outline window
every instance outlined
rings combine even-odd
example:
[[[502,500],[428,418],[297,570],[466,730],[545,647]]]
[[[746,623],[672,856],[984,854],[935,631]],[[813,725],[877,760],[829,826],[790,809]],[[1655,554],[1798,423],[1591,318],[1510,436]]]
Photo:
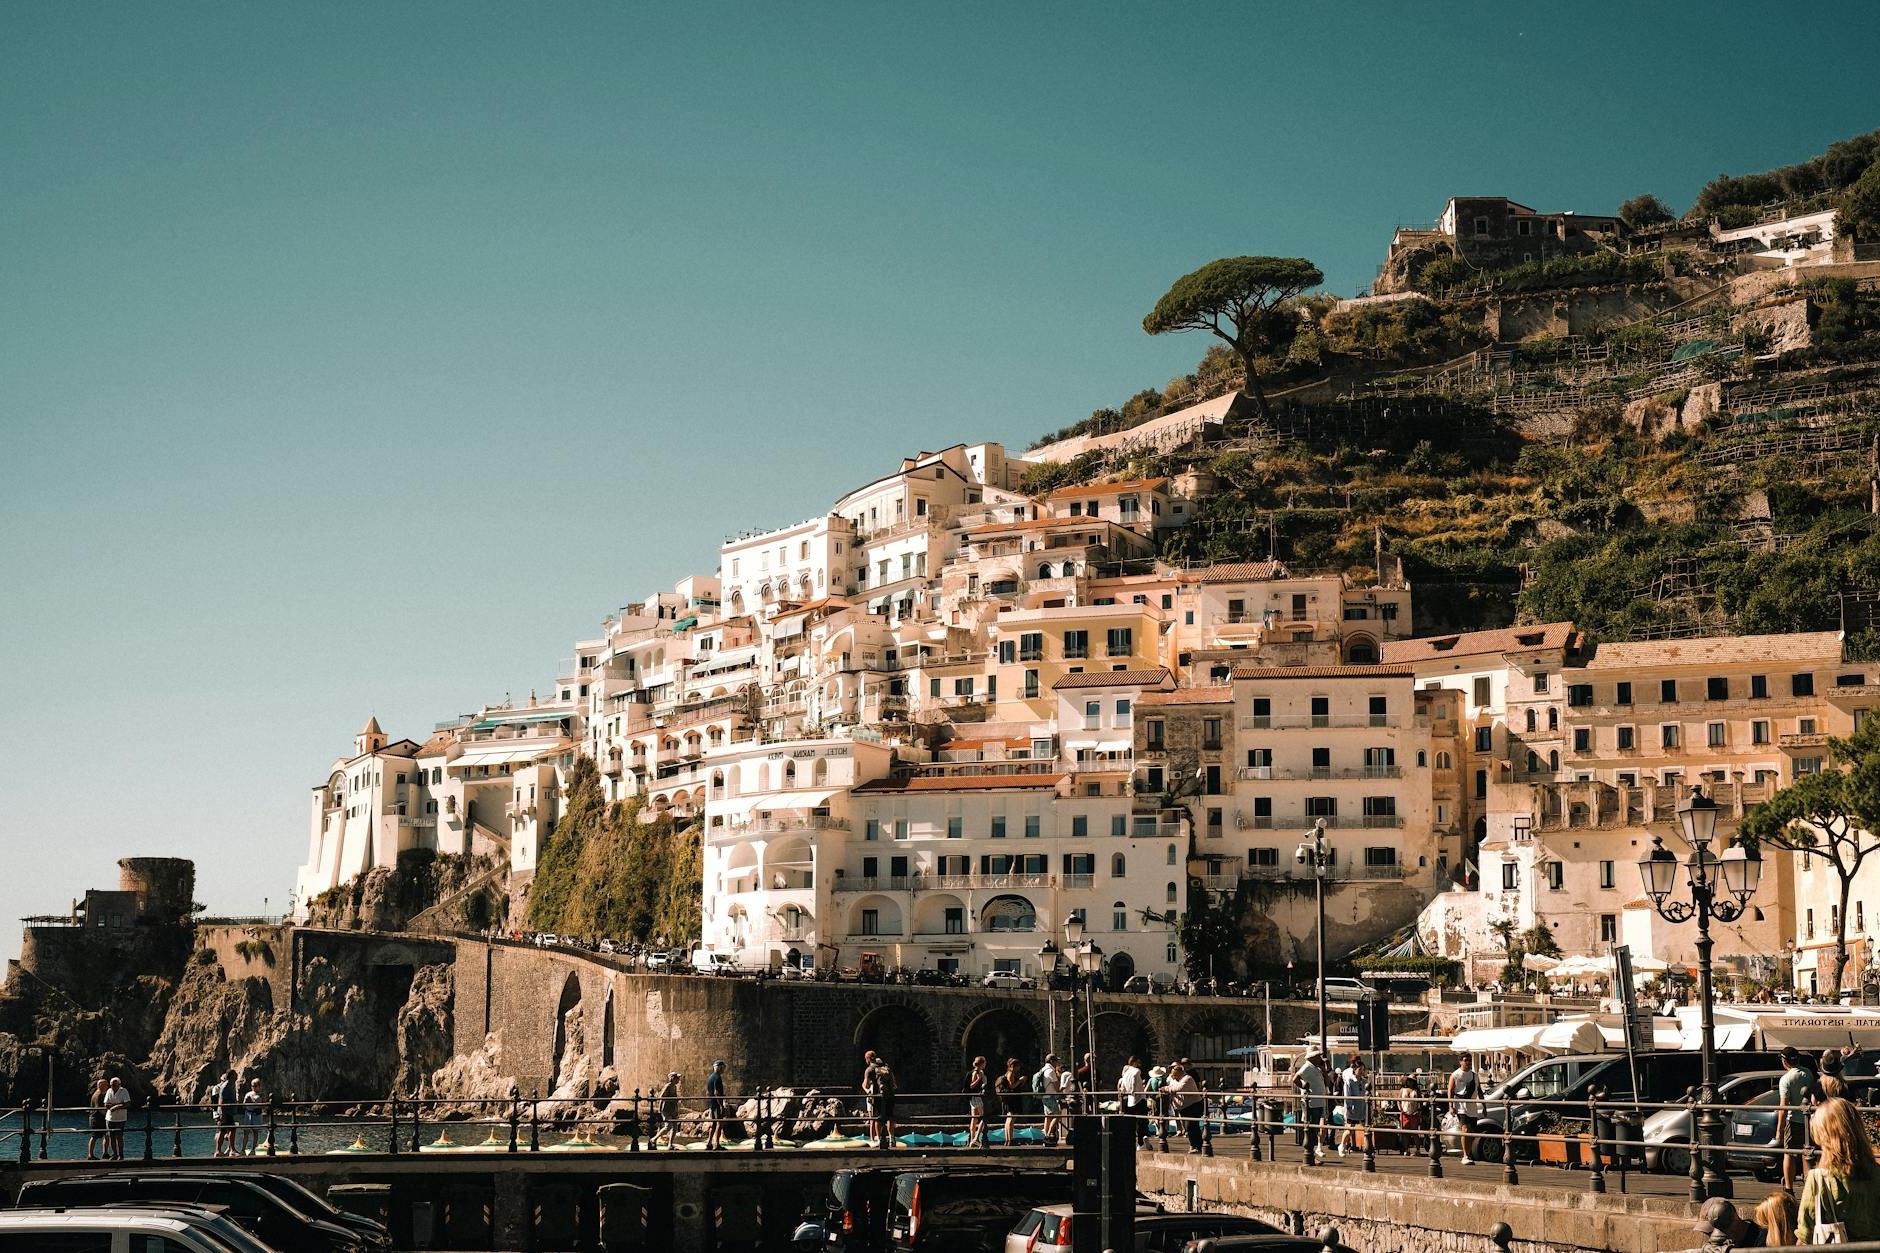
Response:
[[[1612,914],[1601,914],[1599,921],[1599,934],[1601,943],[1616,943],[1618,939],[1617,917]]]
[[[1088,630],[1068,630],[1063,633],[1063,656],[1067,659],[1083,659],[1088,657]]]
[[[1517,864],[1512,862],[1503,862],[1502,867],[1502,890],[1513,890],[1519,887],[1519,869]]]
[[[1166,864],[1172,866],[1176,864],[1177,856],[1176,846],[1171,844],[1166,847]]]
[[[1817,731],[1817,724],[1815,718],[1800,718],[1797,724],[1798,734],[1807,735],[1814,735]]]
[[[1537,729],[1537,711],[1531,707],[1525,710],[1525,731],[1528,733],[1534,733]]]
[[[1043,637],[1041,632],[1024,632],[1019,637],[1019,661],[1037,661],[1043,659]]]
[[[1000,664],[1013,664],[1016,660],[1016,642],[1012,640],[1000,640],[998,656]]]
[[[1805,938],[1812,939],[1815,937],[1815,925],[1814,912],[1813,908],[1806,909],[1805,924]]]
[[[1489,753],[1493,751],[1493,744],[1492,739],[1493,727],[1477,727],[1474,732],[1474,751],[1478,753]]]
[[[1165,743],[1165,723],[1163,719],[1157,718],[1146,720],[1144,725],[1145,747],[1147,751],[1162,751]]]
[[[1593,689],[1591,684],[1573,684],[1568,686],[1568,703],[1570,707],[1586,707],[1593,705]]]
[[[1680,724],[1662,724],[1661,729],[1661,748],[1674,749],[1679,746],[1681,729]]]
[[[1369,721],[1371,726],[1385,726],[1387,721],[1388,705],[1387,698],[1383,696],[1370,696],[1369,701]]]
[[[1367,847],[1364,851],[1364,865],[1368,867],[1395,867],[1398,863],[1397,850],[1393,847],[1383,846],[1381,847]]]
[[[1248,861],[1250,865],[1259,866],[1278,866],[1278,849],[1266,847],[1264,848],[1251,848],[1248,853]]]
[[[1491,680],[1487,677],[1476,677],[1473,681],[1473,703],[1478,706],[1488,706],[1491,702]]]
[[[1040,684],[1039,671],[1035,669],[1027,669],[1023,673],[1022,698],[1027,699],[1034,699],[1040,696]]]
[[[1864,932],[1865,927],[1864,918],[1864,901],[1855,901],[1855,930],[1858,932]]]
[[[1591,751],[1591,728],[1578,727],[1573,730],[1573,748],[1576,753],[1583,753]]]
[[[989,836],[994,839],[1004,839],[1006,835],[1006,817],[1001,815],[991,817]]]
[[[1223,812],[1220,808],[1210,807],[1205,812],[1206,823],[1208,828],[1207,834],[1209,838],[1221,838],[1222,832],[1222,826]]]
[[[1752,737],[1752,743],[1756,745],[1767,745],[1770,741],[1770,723],[1766,720],[1756,720],[1751,723]]]
[[[908,839],[909,833],[909,825],[907,819],[895,819],[893,834],[895,841],[904,841]]]
[[[1820,773],[1823,767],[1823,757],[1802,757],[1796,759],[1794,765],[1794,775],[1798,777]]]
[[[1176,884],[1171,881],[1165,884],[1165,899],[1166,903],[1173,904],[1178,903],[1178,892]]]
[[[1726,725],[1721,722],[1712,722],[1707,724],[1706,728],[1707,746],[1713,748],[1724,747],[1726,743]]]
[[[1119,813],[1111,815],[1110,834],[1113,838],[1125,837],[1127,833],[1127,816]]]
[[[1727,677],[1709,677],[1706,681],[1706,701],[1723,701],[1729,699],[1729,682]]]
[[[1557,861],[1546,862],[1546,875],[1549,888],[1555,891],[1561,890],[1564,884],[1564,863]]]
[[[1629,705],[1633,703],[1632,684],[1628,681],[1616,683],[1615,694],[1615,703],[1621,705]]]
[[[963,819],[959,816],[952,816],[947,819],[947,839],[960,839],[963,835]]]
[[[1315,747],[1311,750],[1312,760],[1312,771],[1315,776],[1322,777],[1329,777],[1330,771],[1330,747]]]
[[[1219,750],[1222,746],[1221,732],[1222,728],[1222,720],[1218,717],[1203,718],[1203,737],[1202,748],[1206,750]]]
[[[870,818],[865,820],[865,832],[864,837],[866,841],[876,841],[879,837],[879,819]]]
[[[1120,727],[1127,726],[1131,718],[1132,702],[1126,698],[1115,701],[1115,709],[1116,725]]]
[[[1329,725],[1329,697],[1316,696],[1311,698],[1311,726],[1316,727],[1325,727]]]
[[[1305,799],[1305,816],[1314,819],[1323,817],[1328,819],[1335,818],[1337,813],[1337,802],[1336,797],[1310,796]]]
[[[1128,914],[1123,902],[1118,901],[1113,904],[1112,921],[1112,930],[1120,932],[1128,930]]]
[[[1114,878],[1121,878],[1126,877],[1126,859],[1123,853],[1112,854],[1110,874]]]
[[[1802,697],[1814,696],[1814,677],[1812,673],[1799,673],[1791,675],[1791,696]]]
[[[1095,730],[1101,728],[1101,701],[1086,701],[1084,705],[1084,711],[1083,730]]]
[[[1027,815],[1024,820],[1024,839],[1036,838],[1040,837],[1041,819],[1039,815]]]
[[[1253,729],[1266,729],[1271,727],[1271,698],[1257,697],[1251,701],[1251,716]]]
[[[1125,627],[1121,628],[1110,628],[1106,634],[1106,654],[1111,657],[1128,656],[1133,653],[1133,628]]]
[[[947,907],[944,911],[943,919],[944,934],[955,935],[965,934],[965,922],[964,911],[963,907]]]
[[[1750,699],[1766,699],[1768,695],[1768,687],[1767,676],[1759,674],[1750,676]]]
[[[1632,751],[1636,746],[1636,735],[1634,726],[1622,725],[1615,728],[1617,747],[1620,751]]]
[[[1071,832],[1072,836],[1080,838],[1088,836],[1088,815],[1078,814],[1072,817]]]
[[[1210,795],[1221,795],[1221,766],[1212,764],[1204,767],[1204,793]]]
[[[1676,679],[1665,679],[1660,681],[1660,703],[1676,703],[1678,699],[1677,683]]]
[[[1545,694],[1549,691],[1549,675],[1544,673],[1536,673],[1533,677],[1533,692],[1538,695]]]
[[[866,908],[861,911],[860,935],[869,936],[876,936],[880,934],[879,925],[879,910],[871,908]]]

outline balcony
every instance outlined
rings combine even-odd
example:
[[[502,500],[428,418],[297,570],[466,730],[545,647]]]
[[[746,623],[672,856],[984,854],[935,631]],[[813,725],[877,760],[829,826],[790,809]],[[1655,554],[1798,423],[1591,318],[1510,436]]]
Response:
[[[407,827],[417,829],[434,829],[438,822],[435,814],[398,814],[397,819],[399,827]]]
[[[869,892],[959,890],[1031,890],[1048,889],[1055,885],[1054,875],[1041,874],[914,874],[899,876],[838,877],[833,882],[833,891],[854,893]]]
[[[1383,815],[1285,816],[1267,819],[1255,818],[1256,827],[1264,821],[1280,830],[1311,830],[1318,822],[1323,821],[1327,829],[1390,829],[1403,827],[1403,818],[1399,815]]]
[[[1084,873],[1073,873],[1061,875],[1060,884],[1064,889],[1088,889],[1094,886],[1095,878],[1094,874]]]
[[[1073,774],[1116,773],[1128,773],[1134,770],[1133,760],[1129,758],[1091,759],[1077,760],[1070,763],[1070,769]]]
[[[1328,868],[1327,880],[1335,882],[1400,881],[1406,875],[1402,863],[1354,866],[1335,864]],[[1310,882],[1314,877],[1311,868],[1294,863],[1250,866],[1242,872],[1242,877],[1249,880],[1266,882],[1289,881]]]
[[[707,834],[707,842],[714,844],[730,843],[747,839],[766,838],[786,834],[830,830],[849,830],[848,820],[831,816],[812,815],[807,817],[786,819],[774,818],[738,825],[712,828]]]
[[[1240,729],[1247,730],[1342,729],[1396,727],[1403,725],[1402,717],[1394,715],[1255,715],[1239,720]]]
[[[1045,776],[1063,773],[1064,767],[1054,759],[1003,759],[917,763],[907,772],[910,778],[942,778],[966,776],[1011,775]],[[1127,764],[1112,768],[1128,770]]]
[[[1403,777],[1401,768],[1396,766],[1369,766],[1357,768],[1336,769],[1327,767],[1290,768],[1286,767],[1255,766],[1239,768],[1236,772],[1237,777],[1244,780],[1342,780],[1395,779]]]
[[[1809,733],[1787,733],[1777,736],[1777,744],[1782,749],[1813,748],[1826,747],[1829,737],[1826,733],[1818,732]]]

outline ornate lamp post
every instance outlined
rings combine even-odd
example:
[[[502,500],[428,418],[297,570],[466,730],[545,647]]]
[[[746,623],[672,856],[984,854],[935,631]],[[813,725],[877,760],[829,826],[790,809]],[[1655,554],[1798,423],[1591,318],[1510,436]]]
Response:
[[[1319,1048],[1329,1050],[1327,992],[1326,983],[1325,887],[1331,856],[1325,837],[1326,824],[1323,818],[1316,820],[1309,838],[1297,847],[1295,855],[1296,862],[1311,867],[1314,876],[1316,912],[1317,986]]]
[[[1760,882],[1761,858],[1736,844],[1719,857],[1711,851],[1720,809],[1694,785],[1690,796],[1677,807],[1678,820],[1693,852],[1683,864],[1689,887],[1690,900],[1671,899],[1678,885],[1679,858],[1665,848],[1661,837],[1654,837],[1652,850],[1639,864],[1645,893],[1660,916],[1674,924],[1696,919],[1701,1023],[1701,1082],[1693,1150],[1702,1159],[1701,1177],[1692,1178],[1692,1201],[1733,1196],[1729,1177],[1717,1168],[1714,1150],[1720,1139],[1721,1121],[1714,1107],[1716,1088],[1715,1029],[1712,984],[1711,918],[1730,923],[1743,915]]]

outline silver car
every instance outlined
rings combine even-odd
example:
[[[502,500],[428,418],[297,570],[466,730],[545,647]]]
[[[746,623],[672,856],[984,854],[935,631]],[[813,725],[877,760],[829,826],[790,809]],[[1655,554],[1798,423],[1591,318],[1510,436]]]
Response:
[[[1690,1165],[1689,1147],[1693,1141],[1692,1112],[1688,1107],[1660,1109],[1646,1119],[1641,1130],[1646,1170],[1677,1175],[1688,1173]],[[1775,1089],[1781,1077],[1782,1071],[1758,1071],[1729,1077],[1717,1089],[1718,1104],[1727,1107],[1750,1105],[1760,1096]]]

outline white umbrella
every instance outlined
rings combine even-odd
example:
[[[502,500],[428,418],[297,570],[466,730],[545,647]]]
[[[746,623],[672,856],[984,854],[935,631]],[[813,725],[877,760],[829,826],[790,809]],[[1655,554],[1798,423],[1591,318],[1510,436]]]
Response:
[[[1523,970],[1538,972],[1548,972],[1553,971],[1561,964],[1559,959],[1533,953],[1524,953],[1521,960],[1521,966]]]
[[[1606,1036],[1597,1023],[1587,1019],[1563,1019],[1545,1027],[1535,1039],[1536,1048],[1549,1054],[1588,1053],[1602,1051],[1606,1046]]]

